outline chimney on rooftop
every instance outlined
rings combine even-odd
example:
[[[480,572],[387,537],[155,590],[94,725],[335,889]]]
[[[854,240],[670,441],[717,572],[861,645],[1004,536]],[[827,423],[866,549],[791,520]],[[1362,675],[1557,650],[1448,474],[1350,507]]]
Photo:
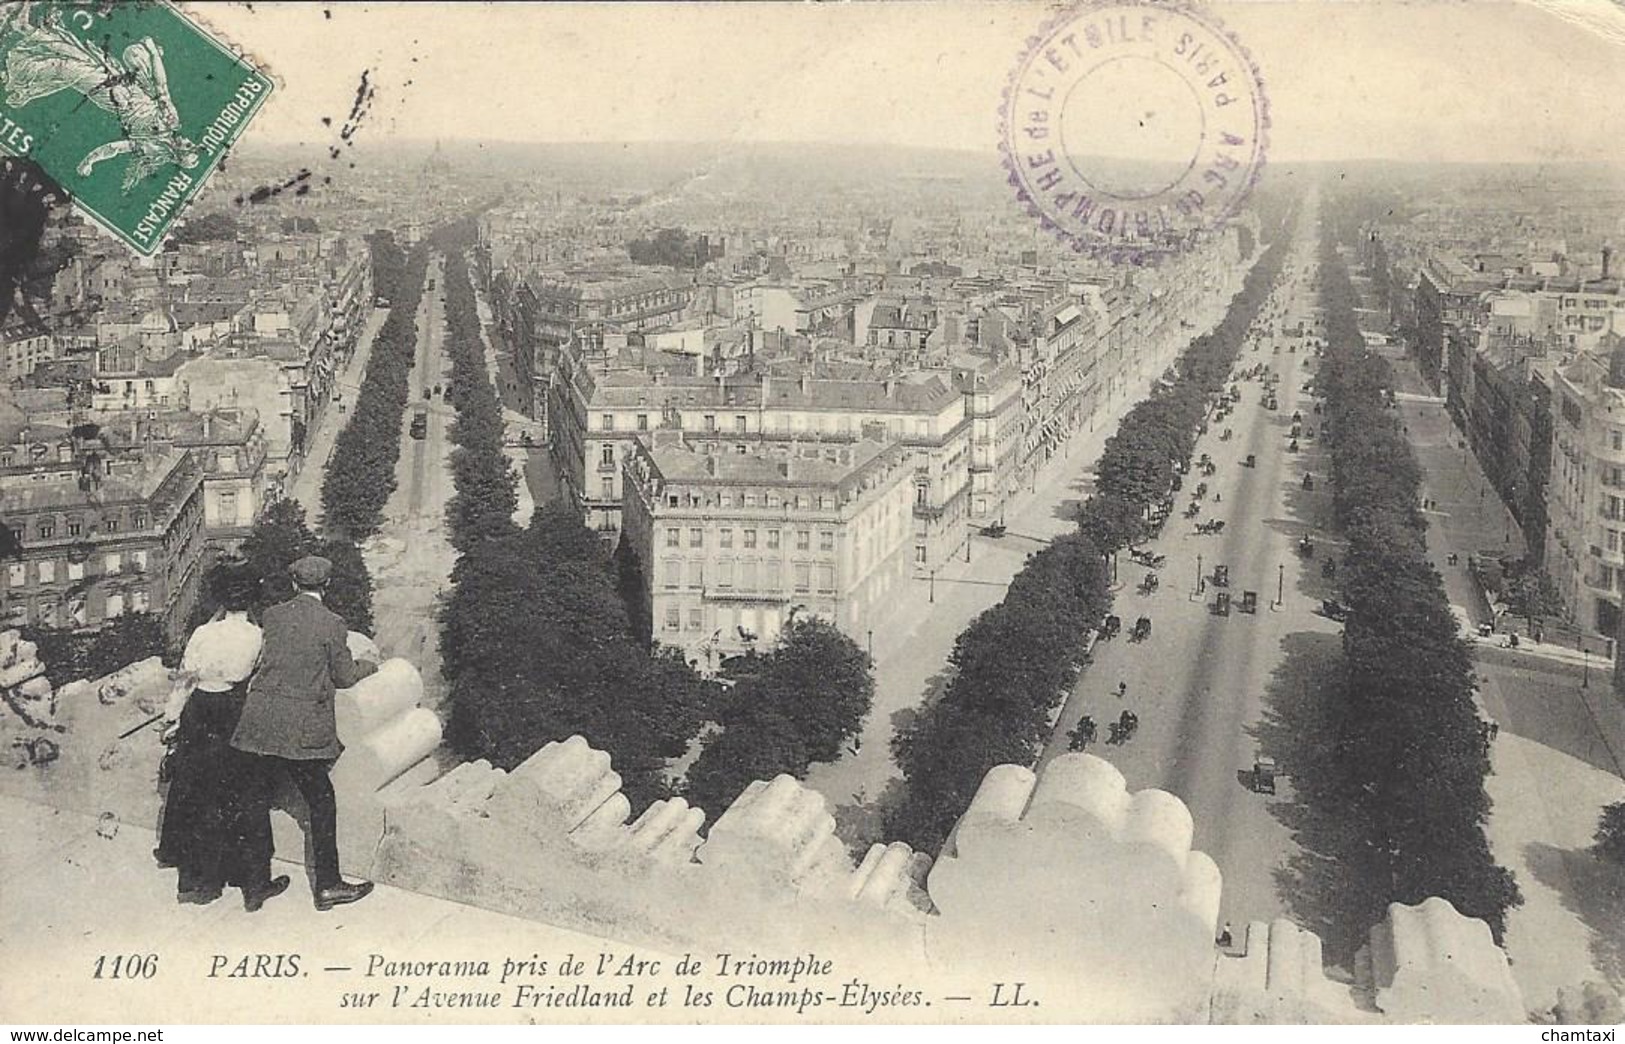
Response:
[[[1613,249],[1611,245],[1605,244],[1601,250],[1601,278],[1606,279],[1610,277],[1611,264]]]
[[[803,371],[800,376],[799,381],[801,395],[810,395],[810,377],[808,373]]]

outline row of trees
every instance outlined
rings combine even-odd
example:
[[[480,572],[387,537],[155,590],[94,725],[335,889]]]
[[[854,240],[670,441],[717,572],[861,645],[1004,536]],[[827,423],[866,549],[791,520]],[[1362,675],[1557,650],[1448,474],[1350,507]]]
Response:
[[[923,851],[937,851],[990,769],[1003,763],[1032,764],[1050,731],[1050,716],[1065,698],[1080,669],[1084,635],[1110,608],[1109,576],[1102,548],[1083,535],[1066,535],[1034,554],[1013,580],[1003,600],[977,617],[957,638],[949,659],[953,674],[941,696],[893,736],[892,753],[906,783],[903,800],[887,812],[887,833]]]
[[[1176,470],[1189,460],[1210,397],[1226,382],[1247,332],[1280,271],[1284,234],[1255,265],[1219,327],[1195,340],[1181,357],[1176,379],[1130,410],[1106,445],[1096,469],[1096,494],[1080,509],[1078,534],[1061,537],[1036,554],[1013,580],[1003,600],[977,617],[957,639],[949,660],[953,674],[942,695],[893,738],[893,754],[906,782],[904,798],[888,815],[887,831],[923,851],[938,850],[990,768],[1005,763],[1032,764],[1049,736],[1051,718],[1079,674],[1084,635],[1111,609],[1109,556],[1147,535],[1149,507],[1169,496]]]
[[[498,395],[489,378],[475,297],[462,250],[454,247],[446,256],[445,273],[446,348],[452,363],[451,399],[458,415],[450,433],[456,447],[451,455],[455,494],[446,508],[451,544],[465,553],[478,541],[510,533],[517,503],[516,479],[503,448],[503,420]]]
[[[426,247],[420,244],[408,257],[407,270],[392,300],[390,313],[374,339],[363,383],[352,407],[349,421],[339,436],[321,490],[325,529],[359,540],[376,532],[381,525],[383,510],[395,486],[395,471],[401,448],[401,425],[409,394],[409,377],[417,347],[416,315],[421,299],[428,260]]]
[[[372,284],[375,297],[385,303],[393,303],[405,285],[408,269],[408,255],[397,243],[391,230],[380,229],[365,237],[369,247],[372,270]]]
[[[1343,637],[1347,689],[1337,746],[1341,773],[1375,834],[1371,852],[1392,884],[1392,900],[1412,904],[1434,894],[1450,900],[1462,914],[1486,920],[1498,942],[1504,933],[1506,911],[1522,901],[1512,874],[1493,860],[1483,828],[1491,805],[1483,784],[1490,765],[1474,700],[1474,668],[1440,578],[1427,556],[1419,497],[1422,473],[1386,397],[1393,379],[1387,362],[1367,350],[1355,317],[1355,294],[1329,226],[1322,231],[1320,293],[1327,325],[1327,352],[1316,383],[1326,392],[1336,516],[1349,542],[1339,580],[1349,614]]]
[[[443,671],[450,683],[449,743],[464,757],[485,758],[503,768],[513,768],[550,741],[579,734],[611,756],[635,811],[670,793],[665,774],[667,760],[684,755],[708,715],[707,688],[676,650],[658,648],[652,653],[634,637],[602,543],[567,502],[539,507],[526,530],[513,526],[472,543],[454,566],[452,592],[441,612]]]

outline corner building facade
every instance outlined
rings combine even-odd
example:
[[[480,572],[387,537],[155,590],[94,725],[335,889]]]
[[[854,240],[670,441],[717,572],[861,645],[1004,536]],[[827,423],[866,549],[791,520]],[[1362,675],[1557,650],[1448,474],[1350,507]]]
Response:
[[[656,641],[681,648],[704,669],[715,669],[721,657],[772,644],[792,612],[826,617],[862,646],[879,607],[912,578],[914,471],[902,446],[864,439],[845,445],[782,446],[744,455],[695,447],[679,431],[660,431],[634,441],[624,466],[623,537],[639,558],[645,582],[643,594]]]

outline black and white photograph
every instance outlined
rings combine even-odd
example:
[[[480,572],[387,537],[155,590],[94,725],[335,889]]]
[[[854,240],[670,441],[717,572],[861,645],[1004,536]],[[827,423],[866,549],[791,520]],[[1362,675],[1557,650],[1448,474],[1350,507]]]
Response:
[[[867,2],[421,3],[2,0],[0,36],[0,1018],[16,1040],[164,1041],[162,1027],[299,1027],[325,1041],[447,1027],[1112,1026],[1133,1040],[1166,1026],[1516,1027],[1519,1041],[1611,1041],[1625,1009],[1625,7],[1611,0],[875,0]]]

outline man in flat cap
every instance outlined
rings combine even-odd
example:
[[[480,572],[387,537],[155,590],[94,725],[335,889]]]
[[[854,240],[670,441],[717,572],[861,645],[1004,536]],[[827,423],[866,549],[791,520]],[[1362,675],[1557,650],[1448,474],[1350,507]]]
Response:
[[[263,779],[259,791],[269,796],[279,775],[285,774],[302,794],[308,807],[315,865],[314,898],[319,911],[359,900],[372,891],[372,882],[345,882],[340,875],[337,845],[336,800],[328,772],[343,749],[337,737],[334,703],[335,689],[350,687],[376,670],[376,664],[354,660],[347,645],[348,629],[342,618],[327,608],[321,601],[333,567],[327,558],[307,555],[293,563],[289,570],[297,593],[290,599],[265,611],[262,625],[264,641],[260,667],[251,682],[231,746],[260,757]]]

